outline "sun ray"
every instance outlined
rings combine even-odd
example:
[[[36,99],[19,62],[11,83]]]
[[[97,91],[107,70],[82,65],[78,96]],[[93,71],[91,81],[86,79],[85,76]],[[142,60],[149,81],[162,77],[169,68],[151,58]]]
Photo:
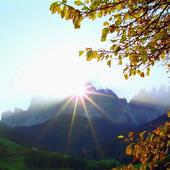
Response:
[[[56,117],[60,115],[65,109],[71,101],[72,100],[74,96],[71,96],[66,102],[65,104],[64,102],[64,104],[60,109],[55,116]]]
[[[88,90],[86,90],[87,95],[88,94],[92,94],[106,97],[113,97],[113,96],[109,94],[105,94],[101,93]]]
[[[105,111],[96,103],[87,95],[83,96],[95,107],[101,112],[104,116],[105,117],[109,120],[109,118]]]
[[[103,155],[99,144],[97,138],[95,131],[89,116],[86,106],[82,97],[80,97],[81,102],[83,106],[85,113],[87,117],[88,122],[93,136],[97,147],[99,153],[102,159],[102,155]]]
[[[76,96],[75,104],[74,105],[74,109],[72,114],[72,118],[69,131],[68,138],[66,146],[66,154],[67,152],[70,144],[72,132],[75,118],[76,114],[76,112],[78,101],[78,97]]]
[[[60,108],[59,112],[57,112],[54,118],[55,118],[61,114],[71,101],[73,98],[73,96],[72,96],[65,102],[67,103],[63,103],[65,104]],[[48,123],[48,125],[44,130],[43,134],[45,135],[48,131],[51,126],[52,126],[52,123]]]

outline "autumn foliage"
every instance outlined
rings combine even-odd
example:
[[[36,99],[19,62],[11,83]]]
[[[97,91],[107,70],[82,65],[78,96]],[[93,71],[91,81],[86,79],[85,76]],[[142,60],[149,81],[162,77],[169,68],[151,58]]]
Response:
[[[146,169],[147,165],[148,166],[150,170],[155,169],[161,164],[161,162],[167,158],[169,152],[170,146],[170,122],[166,122],[164,125],[158,128],[151,132],[144,131],[138,134],[138,138],[136,140],[134,137],[130,137],[131,143],[127,146],[126,151],[127,154],[133,156],[135,162],[136,161],[140,161],[142,165],[141,168],[142,169]],[[168,165],[170,168],[170,164],[169,166],[167,161],[163,163],[165,164],[161,165],[162,169],[166,169]]]
[[[82,20],[86,18],[91,20],[95,20],[97,18],[103,18],[106,20],[103,24],[103,27],[101,37],[101,41],[111,41],[111,46],[107,49],[102,49],[94,50],[90,48],[86,48],[84,51],[80,51],[78,55],[85,55],[88,61],[95,59],[98,61],[105,60],[107,61],[107,65],[110,66],[115,58],[117,59],[119,65],[124,64],[124,70],[123,70],[125,79],[129,79],[129,76],[135,75],[139,75],[143,77],[150,74],[150,69],[156,62],[160,62],[170,68],[169,51],[170,53],[170,4],[169,0],[101,0],[83,0],[85,1],[75,0],[71,6],[67,0],[63,0],[61,1],[57,1],[52,4],[51,5],[50,9],[53,14],[57,13],[63,18],[67,20],[72,20],[75,28],[80,28]]]

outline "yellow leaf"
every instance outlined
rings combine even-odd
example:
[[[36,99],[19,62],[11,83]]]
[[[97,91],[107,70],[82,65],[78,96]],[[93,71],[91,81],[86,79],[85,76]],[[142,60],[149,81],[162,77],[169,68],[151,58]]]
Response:
[[[122,60],[120,59],[118,63],[118,65],[122,65]]]
[[[126,154],[128,155],[132,155],[132,150],[131,145],[128,145],[126,149]]]
[[[75,4],[79,6],[80,5],[82,5],[82,2],[79,0],[74,1]]]
[[[140,13],[137,13],[133,15],[135,18],[139,18],[140,17]]]
[[[97,13],[97,17],[101,18],[103,15],[102,11],[100,11]]]
[[[128,75],[126,74],[124,74],[124,78],[127,80],[128,79]]]
[[[123,5],[120,4],[116,5],[116,9],[119,10],[123,9],[122,8],[122,6]]]
[[[111,67],[111,60],[108,60],[107,63],[108,66]]]
[[[58,3],[56,2],[55,2],[51,4],[50,9],[52,13],[53,14],[57,12],[60,8]]]
[[[170,119],[170,110],[167,114],[167,115]]]
[[[67,0],[62,0],[62,3],[67,3]]]
[[[84,52],[85,51],[79,51],[79,56],[82,56]]]
[[[126,21],[127,20],[129,19],[129,14],[128,13],[126,14],[125,15],[124,17]]]
[[[109,24],[107,21],[103,23],[103,26],[108,26]]]
[[[140,72],[142,71],[138,70],[135,72],[139,75],[142,73]]]

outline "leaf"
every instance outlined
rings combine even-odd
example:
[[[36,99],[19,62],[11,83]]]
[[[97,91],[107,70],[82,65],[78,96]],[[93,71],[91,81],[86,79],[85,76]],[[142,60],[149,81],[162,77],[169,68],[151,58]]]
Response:
[[[77,0],[73,2],[78,6],[82,5],[82,2],[80,0]]]
[[[133,15],[135,18],[139,18],[140,17],[140,13],[137,13]]]
[[[97,14],[97,17],[100,18],[103,16],[102,10],[101,12],[100,10]]]
[[[106,41],[107,33],[108,35],[109,29],[107,28],[103,28],[102,30],[102,34],[101,41]]]
[[[85,51],[79,51],[79,56],[82,56],[84,52]]]
[[[57,12],[60,8],[58,3],[56,2],[55,2],[51,4],[50,9],[52,13],[53,14]]]
[[[130,132],[129,135],[130,140],[133,141],[134,139],[134,132]]]
[[[124,32],[121,37],[121,38],[120,42],[123,43],[126,39],[126,32]]]
[[[150,68],[148,66],[146,74],[148,77],[150,74]]]
[[[129,14],[127,12],[124,17],[125,20],[128,20],[129,18]]]
[[[124,78],[127,80],[128,79],[128,75],[126,74],[124,74]]]
[[[140,75],[142,78],[145,77],[145,76],[144,72],[141,72]]]
[[[116,21],[115,22],[116,26],[119,26],[121,24],[122,20],[121,21],[121,16],[118,16]]]
[[[170,119],[170,110],[167,114],[167,115]]]
[[[115,6],[117,10],[122,10],[122,6],[123,5],[119,4]]]
[[[128,155],[132,155],[132,149],[131,145],[128,145],[126,148],[126,154]]]
[[[111,67],[111,60],[108,60],[107,63],[108,66]]]
[[[108,26],[109,24],[107,21],[103,23],[103,26]]]
[[[115,46],[114,49],[114,54],[116,57],[118,53],[121,49],[120,46]]]
[[[139,133],[139,138],[142,139],[143,139],[146,132],[147,131],[143,131]]]
[[[67,0],[62,0],[62,3],[67,3]]]
[[[126,138],[122,135],[120,135],[116,138],[121,139],[123,139]]]

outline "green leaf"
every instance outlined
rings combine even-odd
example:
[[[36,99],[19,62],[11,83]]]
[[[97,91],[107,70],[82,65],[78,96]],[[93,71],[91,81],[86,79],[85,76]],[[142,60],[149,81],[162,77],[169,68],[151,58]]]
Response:
[[[123,139],[126,138],[122,135],[120,135],[116,138],[121,139]]]
[[[150,68],[148,66],[146,74],[148,77],[150,74]]]

